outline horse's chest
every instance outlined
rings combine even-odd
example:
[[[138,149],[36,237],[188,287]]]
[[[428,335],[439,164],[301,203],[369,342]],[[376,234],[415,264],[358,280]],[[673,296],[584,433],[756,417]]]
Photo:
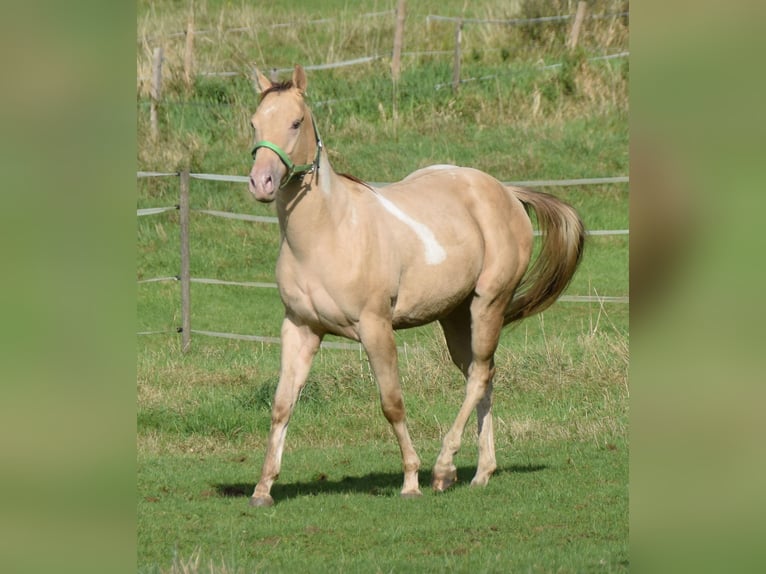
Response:
[[[335,288],[332,283],[333,279],[317,270],[301,266],[296,266],[292,261],[284,261],[282,257],[277,266],[277,280],[282,300],[287,309],[294,315],[299,317],[309,324],[315,325],[327,331],[347,336],[354,337],[353,328],[355,321],[353,310],[349,308],[342,291]]]

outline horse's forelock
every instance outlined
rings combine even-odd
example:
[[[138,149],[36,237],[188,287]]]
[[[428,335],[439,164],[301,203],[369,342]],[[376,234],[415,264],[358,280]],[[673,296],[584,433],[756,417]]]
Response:
[[[279,92],[286,91],[294,87],[293,81],[289,80],[280,82],[274,83],[268,88],[261,93],[260,98],[261,102],[268,94],[275,92]]]

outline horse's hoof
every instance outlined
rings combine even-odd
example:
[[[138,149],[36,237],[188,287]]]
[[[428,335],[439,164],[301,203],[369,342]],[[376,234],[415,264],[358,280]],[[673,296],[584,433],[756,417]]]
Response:
[[[270,495],[266,494],[264,495],[252,496],[249,502],[250,506],[257,507],[270,507],[274,505],[274,500]]]
[[[443,492],[450,488],[456,481],[456,477],[443,477],[439,478],[434,478],[432,482],[432,487],[434,491],[439,492]]]
[[[422,497],[422,492],[418,489],[419,490],[405,492],[401,492],[400,496],[404,499],[414,499]]]
[[[470,483],[471,487],[486,487],[488,484],[489,480],[489,476],[484,476],[486,477],[474,477]]]

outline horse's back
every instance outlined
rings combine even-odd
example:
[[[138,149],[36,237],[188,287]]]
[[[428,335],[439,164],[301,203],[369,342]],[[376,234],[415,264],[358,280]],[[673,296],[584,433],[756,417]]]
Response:
[[[531,223],[522,204],[513,192],[494,177],[478,169],[441,164],[418,169],[400,181],[380,189],[381,193],[392,200],[405,205],[412,205],[412,209],[421,209],[425,212],[435,212],[440,221],[451,216],[459,219],[464,214],[471,218],[481,230],[483,235],[490,234],[495,230],[503,234],[510,231],[519,239],[524,239],[528,235],[531,239]]]

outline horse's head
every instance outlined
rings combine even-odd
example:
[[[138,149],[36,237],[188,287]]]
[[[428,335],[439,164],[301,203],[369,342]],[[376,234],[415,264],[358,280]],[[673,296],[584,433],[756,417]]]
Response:
[[[290,82],[273,83],[257,70],[256,78],[261,94],[260,104],[251,119],[256,143],[252,153],[254,160],[249,179],[249,190],[260,202],[270,202],[275,199],[277,191],[296,179],[317,169],[321,145],[311,113],[303,98],[307,84],[305,72],[301,66],[296,65]]]

